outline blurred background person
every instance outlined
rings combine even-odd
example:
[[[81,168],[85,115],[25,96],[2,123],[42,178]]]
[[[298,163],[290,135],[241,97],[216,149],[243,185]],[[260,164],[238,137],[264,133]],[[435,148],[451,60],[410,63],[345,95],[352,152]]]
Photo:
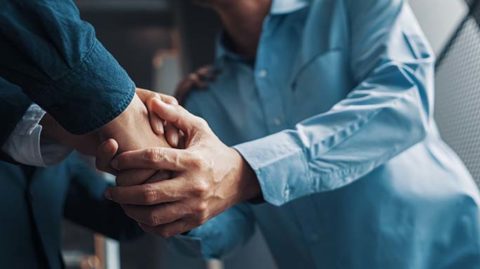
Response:
[[[62,253],[61,228],[63,217],[86,228],[114,239],[123,241],[136,238],[143,234],[137,223],[126,216],[120,206],[105,199],[103,193],[108,185],[103,175],[93,169],[91,165],[75,153],[61,164],[45,168],[41,168],[22,165],[14,165],[4,162],[0,162],[0,179],[3,185],[0,189],[2,200],[0,208],[0,263],[0,268],[64,268]]]

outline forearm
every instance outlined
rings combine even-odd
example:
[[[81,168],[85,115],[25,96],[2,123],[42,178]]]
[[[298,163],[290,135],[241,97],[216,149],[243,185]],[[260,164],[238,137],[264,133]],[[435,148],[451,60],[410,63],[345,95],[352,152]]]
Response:
[[[25,93],[33,101],[38,104],[51,115],[69,132],[77,134],[85,134],[97,129],[111,121],[124,111],[132,99],[136,87],[127,74],[117,62],[95,37],[95,33],[93,27],[81,19],[74,2],[70,0],[1,0],[0,5],[0,56],[0,75],[20,86]]]

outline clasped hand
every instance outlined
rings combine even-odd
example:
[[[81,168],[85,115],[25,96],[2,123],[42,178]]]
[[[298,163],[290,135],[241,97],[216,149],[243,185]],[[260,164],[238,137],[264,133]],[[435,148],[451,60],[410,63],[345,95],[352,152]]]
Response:
[[[253,171],[238,152],[222,143],[211,130],[205,120],[193,115],[175,102],[166,102],[157,96],[152,96],[146,103],[150,115],[154,115],[157,120],[151,120],[152,129],[159,133],[164,133],[170,145],[177,148],[170,148],[162,146],[122,152],[117,154],[119,143],[111,138],[99,146],[97,153],[97,165],[99,169],[117,174],[117,186],[108,189],[105,195],[109,199],[121,205],[127,215],[137,221],[145,231],[168,237],[189,231],[236,204],[259,196],[259,186]],[[157,127],[164,122],[165,128]],[[151,170],[158,171],[152,176]]]

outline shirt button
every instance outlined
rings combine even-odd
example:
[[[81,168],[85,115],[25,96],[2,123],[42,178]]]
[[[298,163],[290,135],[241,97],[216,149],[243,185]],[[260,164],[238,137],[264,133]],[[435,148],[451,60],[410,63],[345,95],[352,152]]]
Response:
[[[258,76],[261,78],[264,78],[268,76],[268,73],[266,69],[263,69],[258,72]]]
[[[275,117],[273,121],[274,125],[279,126],[283,123],[282,122],[281,119],[277,117],[276,119]]]

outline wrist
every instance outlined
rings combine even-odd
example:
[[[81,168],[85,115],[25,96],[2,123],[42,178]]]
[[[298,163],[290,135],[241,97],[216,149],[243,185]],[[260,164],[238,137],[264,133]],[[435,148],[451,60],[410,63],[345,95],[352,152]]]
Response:
[[[248,163],[239,152],[234,149],[233,150],[235,153],[238,160],[238,172],[237,179],[239,183],[237,192],[239,196],[238,202],[243,202],[259,198],[261,195],[261,189],[256,175],[254,171]]]

